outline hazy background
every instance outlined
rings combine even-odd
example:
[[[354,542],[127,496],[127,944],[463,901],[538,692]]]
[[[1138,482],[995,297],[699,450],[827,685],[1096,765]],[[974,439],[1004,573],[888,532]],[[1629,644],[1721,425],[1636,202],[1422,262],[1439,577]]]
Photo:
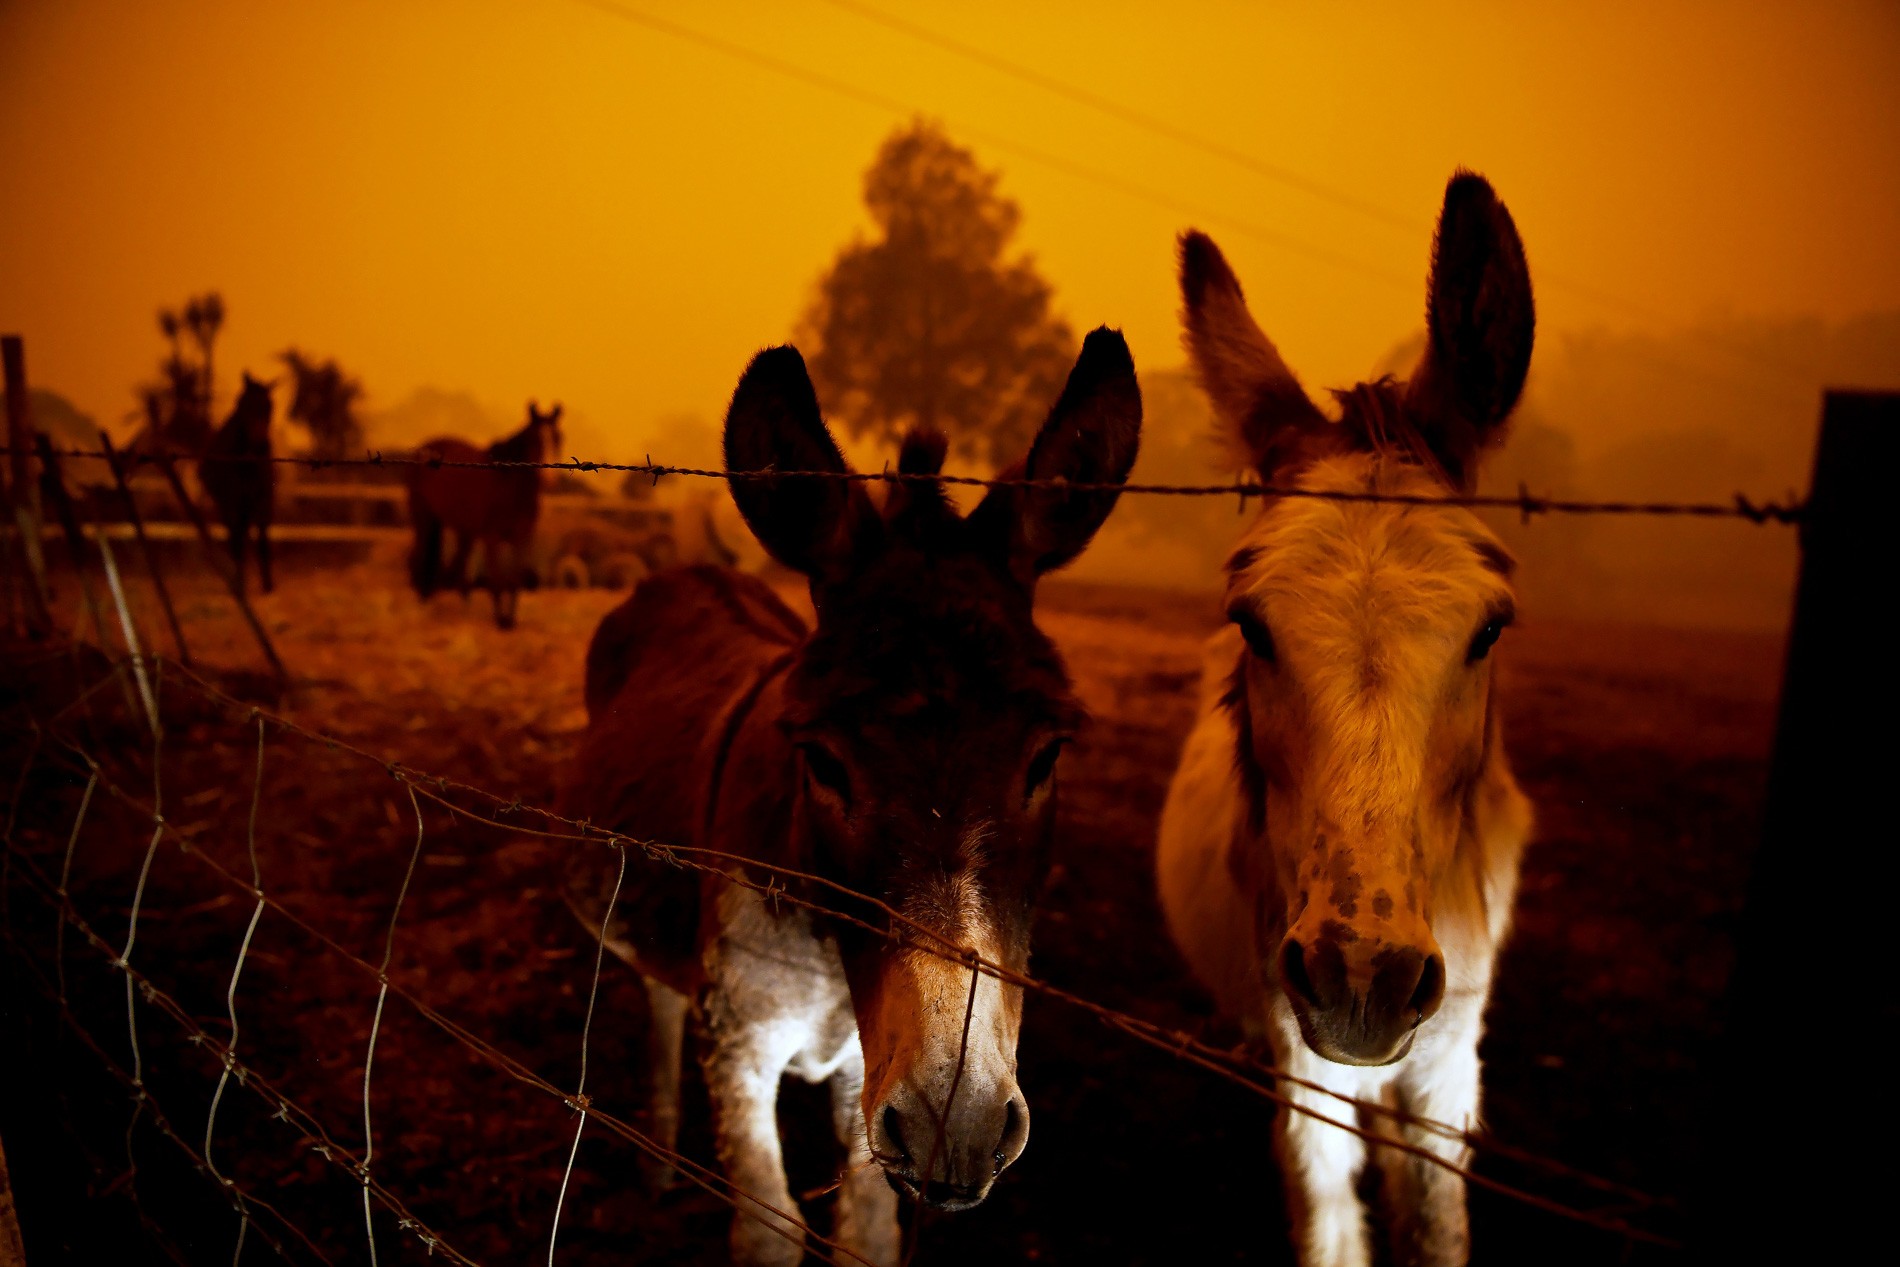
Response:
[[[704,462],[735,375],[756,348],[788,337],[824,266],[865,224],[860,177],[890,129],[922,113],[976,152],[1024,211],[1021,233],[1072,326],[1120,325],[1143,372],[1150,413],[1142,476],[1206,479],[1205,404],[1180,375],[1171,241],[1189,223],[1215,233],[1242,276],[1257,316],[1312,388],[1406,365],[1417,334],[1431,219],[1446,177],[1459,164],[1485,172],[1512,208],[1530,253],[1542,320],[1530,391],[1512,447],[1487,476],[1492,487],[1600,497],[1774,496],[1804,487],[1822,384],[1900,387],[1900,9],[1890,4],[1333,5],[914,4],[904,20],[1240,154],[1241,163],[1144,129],[827,0],[681,5],[535,0],[322,5],[24,3],[0,1],[0,327],[26,334],[31,381],[117,428],[162,350],[154,310],[213,287],[231,311],[219,349],[220,417],[242,367],[265,372],[287,344],[338,360],[365,383],[369,443],[397,446],[443,430],[485,439],[515,425],[529,396],[566,402],[568,447],[586,458]],[[1544,522],[1509,530],[1524,559],[1528,609],[1770,626],[1783,619],[1793,534],[1736,524]],[[1202,579],[1237,526],[1231,502],[1129,498],[1085,572],[1185,584]]]

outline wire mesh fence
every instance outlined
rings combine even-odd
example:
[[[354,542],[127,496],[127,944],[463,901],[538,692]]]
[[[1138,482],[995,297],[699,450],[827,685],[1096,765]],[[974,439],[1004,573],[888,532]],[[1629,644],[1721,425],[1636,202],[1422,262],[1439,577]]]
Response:
[[[1246,1050],[1224,1049],[955,946],[877,900],[814,875],[708,849],[630,838],[555,813],[516,794],[504,795],[359,748],[233,696],[182,665],[143,656],[150,694],[195,732],[212,731],[250,747],[252,776],[242,802],[217,821],[182,822],[165,811],[185,793],[164,780],[166,717],[134,716],[149,745],[148,773],[84,737],[78,721],[89,705],[114,700],[113,685],[135,674],[133,658],[106,664],[73,702],[34,722],[12,809],[36,767],[59,772],[81,789],[68,832],[37,851],[7,833],[8,884],[38,897],[57,920],[53,951],[56,981],[38,981],[62,1018],[129,1091],[128,1139],[147,1126],[179,1146],[231,1208],[234,1253],[252,1236],[292,1260],[306,1250],[327,1262],[319,1241],[215,1162],[241,1141],[220,1145],[220,1115],[234,1095],[250,1096],[282,1127],[279,1150],[307,1150],[359,1187],[362,1254],[379,1263],[398,1239],[459,1262],[481,1261],[379,1174],[379,1115],[378,1040],[398,1003],[493,1072],[552,1100],[572,1115],[561,1172],[540,1235],[553,1262],[581,1141],[590,1123],[735,1209],[772,1227],[797,1227],[819,1262],[863,1261],[799,1216],[735,1187],[716,1170],[662,1145],[632,1121],[604,1109],[588,1095],[587,1062],[605,954],[604,919],[578,969],[586,1001],[578,1029],[578,1076],[565,1082],[431,1001],[423,984],[397,970],[404,903],[431,842],[425,806],[446,820],[577,849],[611,850],[616,861],[615,901],[629,868],[680,867],[946,959],[1075,1012],[1260,1099],[1450,1170],[1501,1197],[1631,1243],[1675,1244],[1649,1225],[1668,1220],[1671,1202],[1457,1124],[1433,1121],[1293,1078]],[[364,917],[380,934],[357,946],[272,890],[257,853],[258,823],[272,817],[265,767],[273,742],[323,750],[356,766],[366,784],[393,780],[410,810],[408,826],[392,820],[377,851],[405,861],[389,892],[361,894]],[[360,1140],[329,1111],[305,1103],[240,1052],[242,980],[267,913],[272,925],[293,929],[358,983],[369,1031],[350,1063],[359,1070]],[[178,857],[249,910],[212,1019],[205,1018],[148,972],[139,934],[153,867]],[[70,884],[82,837],[101,797],[150,828],[120,871],[136,871],[122,939],[111,938],[75,902]],[[199,1142],[190,1145],[149,1086],[147,1051],[158,1026],[167,1026],[216,1071]],[[68,929],[121,980],[127,1069],[67,1001]],[[1380,1129],[1380,1122],[1403,1121],[1460,1148],[1425,1149]],[[1457,1159],[1463,1151],[1492,1162],[1480,1170]],[[149,795],[132,790],[142,772],[150,779]]]
[[[388,1177],[388,1105],[405,1090],[377,1060],[391,1020],[420,1021],[492,1075],[557,1106],[572,1119],[558,1129],[548,1206],[521,1227],[508,1255],[533,1238],[555,1263],[589,1124],[742,1216],[799,1237],[819,1262],[865,1261],[793,1211],[776,1206],[600,1104],[589,1092],[589,1062],[612,913],[631,868],[678,867],[956,964],[970,972],[972,1001],[981,975],[1036,996],[1259,1100],[1449,1171],[1500,1198],[1631,1244],[1672,1247],[1673,1201],[1499,1139],[1471,1123],[1439,1122],[1289,1075],[1246,1047],[1228,1048],[989,959],[918,924],[878,899],[814,874],[684,843],[634,839],[552,811],[521,792],[506,794],[363,749],[234,695],[190,666],[160,658],[143,646],[105,540],[99,543],[125,654],[71,653],[89,680],[74,679],[71,697],[50,711],[27,711],[31,735],[8,804],[4,868],[6,934],[27,977],[64,1028],[130,1096],[122,1186],[161,1244],[164,1230],[142,1202],[135,1142],[146,1132],[173,1144],[229,1210],[233,1261],[254,1241],[291,1261],[334,1261],[337,1230],[287,1210],[245,1171],[258,1154],[312,1156],[355,1189],[361,1228],[350,1252],[378,1265],[403,1245],[465,1264],[483,1260],[416,1195],[398,1192]],[[612,851],[615,885],[574,984],[583,987],[571,1080],[433,1001],[424,981],[401,967],[403,918],[419,868],[431,862],[430,812],[440,821],[560,848]],[[392,811],[374,852],[405,861],[387,889],[354,891],[352,929],[340,931],[271,880],[259,852],[259,827],[277,817],[265,775],[273,741],[326,753],[354,765],[365,787],[393,780],[409,812]],[[349,1127],[335,1089],[315,1097],[293,1089],[295,1070],[265,1071],[259,1061],[284,1057],[240,990],[261,951],[259,930],[296,933],[305,955],[326,960],[325,985],[354,981],[367,1029],[345,1057],[355,1086]],[[155,977],[140,937],[154,866],[178,858],[248,914],[227,965],[192,964],[190,975],[222,984],[211,1012],[187,999],[181,980]],[[1802,503],[1579,502],[1536,497],[1418,496],[1281,488],[1245,481],[1221,485],[1113,485],[1134,494],[1281,497],[1514,509],[1521,512],[1737,518],[1757,524],[1802,522]],[[881,472],[721,472],[641,462],[462,463],[371,454],[359,459],[271,458],[297,465],[513,466],[723,479],[917,480],[984,487],[1094,488],[1058,481]],[[183,728],[199,743],[249,746],[250,779],[236,831],[227,787],[167,788],[167,736]],[[113,1055],[94,1008],[76,1008],[69,986],[69,941],[113,977],[122,1005],[126,1059]],[[102,879],[134,874],[122,937],[109,936],[102,909],[82,910],[74,885],[76,859]],[[44,821],[17,832],[24,793],[39,770],[77,792],[67,825]],[[201,1105],[168,1091],[162,1108],[152,1067],[156,1051],[208,1065],[212,1083]],[[104,799],[119,811],[118,833],[136,829],[140,849],[109,866],[79,848]],[[52,922],[50,978],[14,931],[14,891],[35,896]],[[73,450],[49,456],[171,467],[182,455]],[[187,822],[174,806],[208,796],[226,812]],[[230,1122],[237,1100],[264,1114],[276,1133]],[[1428,1146],[1401,1138],[1395,1126],[1415,1127]],[[203,1114],[203,1132],[178,1126]]]

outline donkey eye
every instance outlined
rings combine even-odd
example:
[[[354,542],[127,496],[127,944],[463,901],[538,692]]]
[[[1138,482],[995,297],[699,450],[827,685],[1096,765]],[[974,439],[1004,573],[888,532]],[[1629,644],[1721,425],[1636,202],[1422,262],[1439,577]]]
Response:
[[[805,760],[806,769],[812,779],[848,805],[851,799],[850,781],[844,763],[824,746],[816,743],[807,743],[799,746]]]
[[[1250,609],[1238,606],[1228,611],[1229,619],[1238,626],[1246,643],[1253,654],[1264,662],[1273,663],[1276,659],[1276,652],[1270,631],[1264,621]]]
[[[1485,659],[1500,637],[1503,631],[1512,622],[1512,618],[1508,613],[1491,617],[1474,635],[1467,654],[1467,664],[1475,664]]]
[[[1033,798],[1052,778],[1061,749],[1068,740],[1058,739],[1048,743],[1037,752],[1030,762],[1026,777],[1025,799]]]

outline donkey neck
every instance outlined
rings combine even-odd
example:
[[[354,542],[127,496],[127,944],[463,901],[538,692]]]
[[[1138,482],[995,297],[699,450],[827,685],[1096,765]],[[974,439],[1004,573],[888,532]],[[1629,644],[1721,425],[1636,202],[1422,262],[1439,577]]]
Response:
[[[778,722],[784,713],[784,679],[798,652],[794,647],[769,660],[735,698],[717,725],[717,737],[711,752],[704,805],[700,815],[701,839],[705,846],[761,856],[790,852],[790,822],[774,811],[781,808],[790,797],[772,795],[773,783],[787,784],[786,772],[794,768],[788,742]],[[729,779],[734,792],[726,794]]]
[[[209,451],[217,453],[257,453],[268,452],[270,447],[268,406],[261,409],[248,407],[240,402],[221,426],[212,433],[206,446]]]

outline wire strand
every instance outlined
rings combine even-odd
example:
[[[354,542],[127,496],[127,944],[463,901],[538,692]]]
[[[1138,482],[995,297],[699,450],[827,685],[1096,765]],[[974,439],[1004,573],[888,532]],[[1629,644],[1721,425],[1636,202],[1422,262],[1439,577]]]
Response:
[[[1070,492],[1111,492],[1143,495],[1239,497],[1243,505],[1249,499],[1307,499],[1342,503],[1514,510],[1526,521],[1539,514],[1736,518],[1756,524],[1799,524],[1808,510],[1803,501],[1758,501],[1738,492],[1730,502],[1591,500],[1539,496],[1522,487],[1517,494],[1426,495],[1319,489],[1262,483],[1248,478],[1212,484],[1071,481],[1062,479],[1002,478],[899,471],[727,471],[652,463],[620,463],[572,458],[565,461],[467,460],[372,451],[359,458],[320,458],[307,455],[191,455],[179,453],[120,453],[119,461],[167,464],[182,460],[218,463],[267,463],[319,469],[346,467],[511,470],[542,470],[581,473],[612,472],[660,477],[679,476],[739,482],[822,480],[852,483],[925,484]],[[107,460],[103,451],[75,449],[56,452],[63,458]]]

